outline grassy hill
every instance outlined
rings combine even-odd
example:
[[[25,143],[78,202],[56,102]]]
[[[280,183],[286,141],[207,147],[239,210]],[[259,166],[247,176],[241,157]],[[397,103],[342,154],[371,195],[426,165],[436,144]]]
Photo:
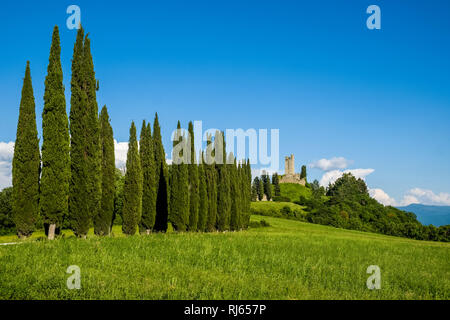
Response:
[[[302,195],[306,198],[310,198],[311,196],[311,189],[307,188],[306,187],[299,184],[289,183],[281,183],[280,186],[280,192],[281,196],[286,197],[290,199],[290,201],[295,201],[299,200]]]
[[[16,245],[0,246],[0,299],[7,299],[450,299],[450,271],[447,264],[450,259],[450,244],[412,240],[347,230],[277,218],[252,216],[252,221],[266,220],[271,226],[254,228],[241,232],[211,233],[172,233],[141,236],[123,237],[116,227],[114,237],[100,238],[93,236],[85,240],[77,239],[67,233],[65,238],[52,241],[26,241]],[[69,290],[65,287],[68,276],[66,270],[69,265],[78,265],[81,269],[81,290]],[[368,265],[378,265],[381,270],[381,290],[368,290],[366,286]],[[3,242],[12,240],[0,236]]]
[[[251,202],[251,210],[252,214],[257,215],[276,217],[283,218],[298,220],[305,220],[306,212],[302,209],[306,208],[295,203],[287,202],[281,202],[263,201],[261,202]]]

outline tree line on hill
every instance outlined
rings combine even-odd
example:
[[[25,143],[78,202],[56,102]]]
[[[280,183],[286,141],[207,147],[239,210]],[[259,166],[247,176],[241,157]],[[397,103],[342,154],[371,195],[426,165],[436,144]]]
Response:
[[[194,144],[193,124],[189,122],[188,135],[175,134],[172,158],[183,160],[167,165],[157,113],[154,120],[152,133],[151,125],[144,120],[138,141],[135,123],[131,124],[125,175],[118,173],[115,163],[113,131],[106,105],[98,115],[96,93],[99,89],[99,83],[95,76],[89,38],[81,26],[77,33],[73,54],[72,67],[70,113],[67,117],[60,54],[61,50],[58,27],[54,27],[48,67],[45,82],[44,105],[42,116],[43,142],[40,150],[36,122],[35,106],[29,61],[27,64],[23,84],[12,169],[13,187],[4,189],[0,195],[0,233],[15,231],[20,238],[28,238],[37,227],[43,225],[49,239],[53,239],[63,227],[70,227],[78,238],[86,238],[89,228],[93,226],[95,234],[100,236],[109,235],[114,220],[122,221],[122,232],[131,236],[138,231],[147,235],[153,231],[165,232],[170,222],[176,231],[221,231],[246,229],[249,223],[251,192],[251,170],[249,161],[238,162],[231,152],[227,155],[223,132],[217,131],[214,137],[208,136],[206,155],[200,152],[197,160]],[[181,133],[181,125],[178,121],[177,133]]]
[[[317,180],[305,185],[310,191],[311,196],[300,195],[298,199],[291,201],[304,207],[305,215],[295,215],[296,219],[324,225],[329,225],[340,228],[380,233],[388,235],[398,236],[421,240],[439,241],[450,242],[450,225],[436,227],[432,225],[425,226],[420,223],[414,213],[403,211],[391,206],[384,206],[370,196],[364,180],[356,178],[348,172],[324,189]],[[267,199],[280,202],[291,202],[290,198],[282,195],[276,172],[272,177],[272,183],[267,174],[254,178],[252,186],[252,201],[261,200],[265,195]],[[281,216],[291,215],[290,208],[286,206],[286,212],[280,212]],[[306,167],[303,171],[306,179]],[[273,191],[275,196],[271,197]],[[298,185],[299,189],[303,187]]]

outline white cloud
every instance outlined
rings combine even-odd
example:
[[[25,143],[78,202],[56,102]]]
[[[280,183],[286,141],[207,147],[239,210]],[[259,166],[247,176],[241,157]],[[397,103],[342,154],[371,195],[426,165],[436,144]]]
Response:
[[[400,201],[396,201],[395,199],[391,197],[381,189],[374,188],[369,190],[369,194],[375,199],[381,203],[385,205],[400,206],[407,206],[411,204],[438,205],[450,205],[450,193],[442,193],[436,194],[431,190],[424,189],[418,188],[414,188],[409,190],[405,193]]]
[[[124,169],[126,167],[126,163],[128,147],[128,142],[119,142],[115,140],[114,139],[115,153],[115,166],[120,169]]]
[[[370,196],[379,202],[386,206],[394,206],[396,205],[396,201],[395,199],[390,197],[384,190],[377,188],[373,188],[375,189],[369,189],[369,192]]]
[[[407,205],[413,203],[418,203],[430,205],[450,205],[450,193],[445,193],[443,192],[436,194],[431,190],[424,189],[418,188],[414,188],[409,190],[402,200],[402,205]]]
[[[324,158],[310,164],[311,169],[312,168],[317,168],[324,171],[328,171],[338,169],[344,169],[348,167],[352,162],[353,161],[348,160],[343,157],[334,157],[330,159],[327,159]]]
[[[128,142],[119,142],[116,140],[114,140],[115,152],[115,166],[123,171],[125,171],[126,167],[127,154],[128,150]],[[167,153],[166,156],[166,163],[170,165],[173,161],[171,159],[167,159]]]
[[[4,188],[12,185],[12,161],[14,153],[14,142],[10,142],[6,143],[4,142],[0,142],[0,191]]]
[[[370,168],[366,169],[363,169],[359,168],[361,169],[351,169],[342,171],[340,170],[334,170],[326,172],[322,177],[320,181],[320,185],[326,187],[331,183],[333,183],[345,173],[350,173],[357,178],[366,179],[364,178],[375,171],[375,170]]]

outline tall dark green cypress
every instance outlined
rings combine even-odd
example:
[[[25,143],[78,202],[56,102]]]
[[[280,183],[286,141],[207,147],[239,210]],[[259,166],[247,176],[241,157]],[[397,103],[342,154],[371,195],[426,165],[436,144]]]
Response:
[[[208,206],[207,180],[206,177],[206,166],[203,162],[203,152],[200,156],[198,171],[199,181],[199,200],[198,219],[198,223],[197,227],[198,231],[202,231],[202,232],[207,230]]]
[[[144,119],[141,131],[140,142],[140,151],[141,163],[143,178],[143,187],[142,210],[142,215],[140,225],[140,231],[149,234],[153,228],[155,223],[156,209],[156,192],[155,169],[154,163],[155,159],[153,149],[153,144],[150,123],[146,124]]]
[[[76,40],[74,47],[72,62],[71,96],[70,125],[69,123],[71,143],[70,147],[71,169],[71,174],[69,186],[69,215],[71,227],[77,237],[86,237],[89,228],[90,220],[90,216],[88,202],[89,194],[87,190],[88,170],[86,157],[87,153],[86,147],[87,141],[86,131],[87,121],[87,114],[86,110],[87,102],[87,94],[85,90],[83,64],[84,66],[84,32],[82,26],[78,30]]]
[[[250,161],[248,158],[247,161],[245,168],[246,176],[245,183],[247,190],[247,195],[245,203],[245,217],[243,223],[243,228],[247,228],[250,222],[251,210],[251,181],[252,177]]]
[[[86,150],[87,154],[87,161],[88,175],[87,188],[89,196],[88,199],[88,208],[92,218],[98,215],[101,207],[102,190],[101,163],[102,153],[100,135],[100,127],[98,111],[98,106],[96,96],[96,92],[98,89],[98,82],[95,77],[94,66],[90,46],[90,40],[86,34],[84,44],[84,68],[83,72],[85,79],[85,90],[87,94],[87,120],[85,129],[85,133],[87,138]]]
[[[155,158],[155,180],[157,188],[156,195],[156,213],[154,229],[156,231],[165,232],[167,229],[168,215],[169,211],[168,194],[168,171],[165,157],[165,153],[162,141],[159,122],[157,113],[155,117],[153,125],[153,147]]]
[[[211,135],[209,135],[207,139],[207,150],[205,162],[205,174],[207,187],[208,203],[208,214],[206,224],[206,231],[212,232],[212,231],[216,230],[217,218],[217,174],[215,166],[213,159],[214,153],[214,149]]]
[[[230,216],[230,230],[235,231],[240,229],[239,225],[240,223],[240,195],[242,192],[239,187],[239,180],[238,171],[236,160],[230,152],[228,163],[233,159],[234,163],[227,164],[230,182],[230,197],[231,201]]]
[[[13,218],[19,238],[26,238],[32,234],[38,214],[39,208],[39,193],[40,161],[39,142],[36,123],[35,104],[30,71],[30,65],[28,60],[23,83],[22,94],[20,104],[19,115],[12,167],[12,179],[13,187],[12,202]]]
[[[100,125],[101,147],[102,153],[101,172],[102,184],[101,189],[102,193],[101,200],[101,204],[99,212],[94,218],[94,232],[98,235],[109,235],[111,230],[114,211],[115,185],[115,154],[114,145],[113,130],[110,124],[110,119],[105,105],[100,112]]]
[[[272,198],[272,187],[269,176],[266,172],[263,176],[264,192],[268,201],[270,201]]]
[[[173,141],[173,147],[171,175],[170,192],[170,206],[169,219],[174,229],[178,231],[184,231],[188,230],[190,209],[189,204],[189,182],[188,180],[189,176],[187,160],[188,160],[188,155],[183,151],[190,147],[187,143],[187,139],[181,132],[181,126],[178,120],[177,129]]]
[[[49,61],[45,83],[44,102],[44,107],[42,115],[43,140],[42,149],[42,171],[40,193],[40,212],[43,218],[44,223],[48,226],[48,237],[51,241],[54,237],[56,228],[61,227],[63,219],[68,215],[69,182],[70,174],[70,159],[69,154],[70,140],[68,128],[68,119],[66,111],[66,104],[64,92],[63,76],[60,58],[60,42],[58,26],[54,26]]]
[[[274,194],[275,196],[279,196],[281,195],[281,191],[279,181],[279,177],[277,173],[274,173],[272,176],[272,183],[274,186]]]
[[[188,164],[189,178],[189,203],[190,209],[188,230],[193,231],[197,231],[199,203],[199,179],[198,168],[196,158],[193,123],[190,121],[188,126],[188,130],[189,136],[188,142],[190,142],[190,163]]]
[[[139,221],[140,222],[142,207],[142,176],[141,165],[136,134],[136,128],[134,122],[132,122],[130,130],[130,135],[127,155],[126,170],[123,195],[123,210],[122,217],[123,221],[122,228],[123,233],[127,235],[134,235],[136,232]]]
[[[300,177],[301,179],[305,179],[306,181],[307,177],[307,170],[305,165],[302,165],[301,170]]]
[[[255,177],[253,181],[251,193],[251,201],[257,201],[258,199],[259,178],[257,177]]]
[[[226,153],[225,138],[223,132],[217,131],[215,137],[215,147],[216,163],[222,157],[221,164],[216,164],[216,168],[218,173],[218,177],[217,184],[218,182],[217,213],[217,230],[222,231],[229,230],[230,226],[231,204],[231,195],[230,180],[228,166],[226,163]]]

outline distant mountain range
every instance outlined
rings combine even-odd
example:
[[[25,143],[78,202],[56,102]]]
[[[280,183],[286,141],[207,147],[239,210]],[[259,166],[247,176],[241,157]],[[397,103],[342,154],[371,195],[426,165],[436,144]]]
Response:
[[[417,218],[423,225],[427,225],[432,224],[437,227],[444,225],[450,225],[450,206],[437,206],[417,204],[412,204],[407,206],[402,207],[398,207],[398,209],[410,212],[416,213]]]

